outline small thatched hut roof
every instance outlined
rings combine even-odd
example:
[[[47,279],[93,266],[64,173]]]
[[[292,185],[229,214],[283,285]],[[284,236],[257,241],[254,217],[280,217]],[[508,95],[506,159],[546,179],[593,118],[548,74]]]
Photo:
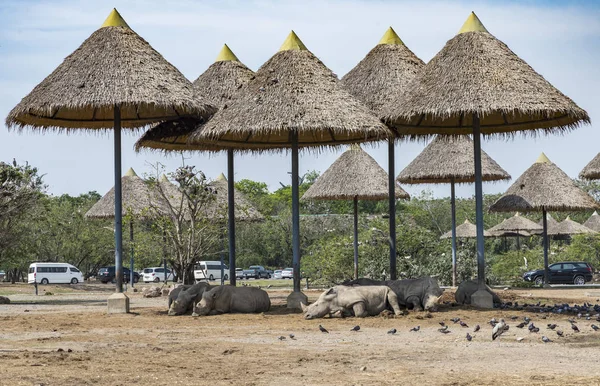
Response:
[[[580,173],[579,176],[581,178],[592,180],[600,179],[600,152],[586,165]]]
[[[471,223],[467,218],[464,223],[456,227],[456,238],[477,238],[476,229],[476,225]],[[442,239],[452,238],[452,231],[450,230],[439,237]],[[484,237],[493,237],[489,232],[484,230]]]
[[[102,26],[85,41],[11,111],[6,119],[6,126],[67,129],[109,129],[114,127],[114,105],[121,105],[121,127],[126,128],[135,128],[159,121],[190,115],[204,116],[213,113],[215,109],[194,96],[192,85],[175,67],[168,62],[143,39],[130,28],[117,11],[113,10]]]
[[[583,225],[588,228],[597,232],[600,232],[600,216],[595,210],[594,212]]]
[[[591,196],[575,185],[574,181],[570,177],[554,164],[542,153],[536,162],[520,176],[496,202],[490,207],[490,211],[519,211],[523,212],[536,211],[567,211],[596,209],[598,205]]]
[[[384,121],[397,130],[400,134],[413,135],[454,134],[471,134],[474,113],[479,114],[481,134],[507,133],[524,130],[562,130],[575,128],[582,123],[589,123],[590,119],[587,113],[554,87],[514,53],[506,45],[488,32],[473,12],[456,36],[447,42],[443,49],[431,59],[418,75],[383,113]]]
[[[208,103],[218,108],[226,108],[236,93],[254,77],[254,72],[243,64],[239,60],[226,44],[225,44],[214,63],[193,82],[194,91]],[[187,143],[189,134],[206,121],[201,118],[185,117],[180,119],[163,122],[149,129],[135,144],[136,151],[146,148],[175,151],[204,150],[218,151],[220,148],[197,144],[191,145]]]
[[[548,230],[558,225],[559,223],[551,214],[547,213],[546,214],[546,218],[547,226]],[[537,224],[543,227],[543,217]]]
[[[587,234],[596,233],[596,231],[590,229],[585,226],[574,221],[567,217],[567,218],[558,224],[558,225],[548,229],[548,235],[557,236],[569,236],[577,234]]]
[[[157,195],[153,193],[149,185],[130,168],[121,179],[122,187],[122,215],[125,216],[128,212],[134,216],[147,216],[149,208],[159,206],[161,201]],[[90,218],[115,218],[114,187],[108,192],[86,212],[85,217]]]
[[[340,80],[343,86],[353,95],[365,104],[379,117],[384,107],[388,106],[395,96],[399,94],[421,69],[424,65],[423,61],[416,56],[404,43],[398,36],[394,30],[390,27],[376,46],[367,54],[365,58],[361,61]]]
[[[211,218],[225,220],[227,219],[228,191],[228,186],[226,177],[221,173],[210,185],[216,192],[216,200],[214,205],[211,205],[208,216]],[[234,195],[235,207],[234,212],[236,221],[243,221],[248,222],[263,221],[264,217],[248,200],[243,194],[236,189],[234,189]]]
[[[528,236],[532,233],[538,233],[543,230],[541,226],[530,220],[522,216],[518,212],[513,216],[504,220],[500,223],[487,230],[491,234],[495,236],[507,236],[511,234],[511,233],[515,235],[518,234],[522,236]]]
[[[397,177],[397,182],[413,184],[436,183],[466,183],[475,181],[473,143],[470,137],[466,135],[454,136],[444,136],[438,135],[405,169],[401,171]],[[482,181],[508,180],[512,177],[483,151],[481,151],[482,171]]]
[[[382,140],[393,135],[391,131],[374,116],[372,112],[342,87],[335,74],[307,49],[293,31],[292,31],[278,52],[257,71],[254,77],[240,92],[228,107],[220,110],[200,129],[191,134],[189,139],[190,143],[210,141],[227,148],[255,151],[291,148],[293,133],[297,134],[299,147],[335,146],[340,144]]]
[[[382,167],[367,153],[358,145],[352,145],[349,149],[345,152],[328,168],[302,196],[302,200],[351,200],[355,198],[362,200],[380,200],[389,198],[389,190],[388,175]],[[409,194],[396,184],[395,198],[410,198]]]

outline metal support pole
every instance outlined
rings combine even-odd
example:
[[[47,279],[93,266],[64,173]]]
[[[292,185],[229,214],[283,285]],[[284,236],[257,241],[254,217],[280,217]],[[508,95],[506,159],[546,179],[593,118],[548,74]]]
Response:
[[[455,182],[453,178],[451,181],[451,215],[452,229],[451,227],[452,235],[452,286],[456,288],[457,269],[456,265],[457,259],[456,230],[456,218],[455,195]]]
[[[227,166],[228,198],[228,238],[229,260],[229,281],[232,286],[236,286],[236,276],[235,272],[236,264],[235,227],[235,208],[234,191],[235,193],[234,184],[234,152],[232,148],[227,151]]]
[[[548,257],[548,253],[549,245],[547,231],[547,214],[545,208],[542,208],[543,222],[543,246],[544,268],[544,284],[549,286],[549,278]]]
[[[388,160],[389,206],[389,233],[390,255],[390,280],[397,280],[396,269],[396,208],[395,185],[395,147],[394,139],[392,138],[388,140]]]
[[[223,231],[221,234],[221,243],[220,264],[220,285],[224,285],[224,276],[225,272],[224,267],[225,244],[225,236]]]
[[[121,114],[119,105],[114,105],[114,180],[115,208],[115,269],[116,291],[118,293],[123,293],[122,245],[122,196],[121,173]]]
[[[166,285],[167,281],[167,241],[166,232],[167,231],[163,230],[163,258],[164,278],[164,282]],[[175,275],[176,274],[173,274],[173,280]]]
[[[299,217],[299,173],[298,150],[298,134],[295,130],[291,132],[292,152],[292,231],[293,272],[293,292],[300,292],[300,252]]]
[[[484,241],[483,204],[482,181],[481,152],[480,120],[477,113],[473,113],[473,134],[474,152],[475,174],[475,188],[476,210],[476,224],[477,246],[478,281],[480,288],[485,288],[485,270],[484,247]]]
[[[358,198],[354,197],[353,201],[354,225],[354,279],[358,279]]]
[[[131,255],[130,256],[130,284],[133,289],[134,285],[134,234],[133,219],[131,219],[129,224],[130,238],[130,251]]]

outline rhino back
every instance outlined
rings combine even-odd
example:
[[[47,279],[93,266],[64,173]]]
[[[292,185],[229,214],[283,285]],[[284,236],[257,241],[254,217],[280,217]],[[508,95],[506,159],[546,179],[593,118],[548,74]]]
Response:
[[[385,309],[387,305],[387,295],[390,290],[390,288],[386,286],[382,286],[366,285],[368,286],[346,287],[339,286],[335,289],[339,292],[336,301],[339,306],[345,309],[351,309],[357,303],[362,302],[365,306],[367,312],[371,315],[377,315]]]
[[[358,286],[356,285],[365,286],[378,286],[383,285],[385,284],[381,281],[376,280],[368,278],[360,278],[358,279],[352,280],[348,280],[343,282],[342,285],[347,286]]]
[[[455,299],[457,303],[462,304],[471,304],[471,298],[474,293],[478,290],[479,286],[477,281],[473,280],[466,280],[460,283],[455,294]],[[489,287],[486,284],[486,290],[492,295],[494,304],[499,304],[502,302],[498,295]]]
[[[232,287],[234,290],[231,295],[230,312],[248,313],[261,312],[267,312],[270,308],[270,299],[266,291],[252,287]]]
[[[395,292],[401,305],[405,305],[406,298],[415,297],[415,296],[422,300],[427,298],[428,295],[433,295],[437,297],[441,295],[443,291],[439,286],[436,279],[428,276],[415,279],[391,280],[387,281],[384,283]]]

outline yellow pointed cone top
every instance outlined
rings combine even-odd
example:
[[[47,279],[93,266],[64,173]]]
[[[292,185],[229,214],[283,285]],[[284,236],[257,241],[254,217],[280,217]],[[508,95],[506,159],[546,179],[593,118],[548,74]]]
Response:
[[[571,220],[569,215],[568,217],[567,215],[567,219],[566,217],[565,221],[569,220],[570,221]]]
[[[162,174],[160,177],[159,182],[163,183],[168,182],[170,182],[165,174]]]
[[[297,50],[308,50],[306,47],[293,30],[292,30],[278,51]]]
[[[470,224],[469,220],[467,219],[465,219],[464,224]]]
[[[114,8],[109,15],[100,28],[113,26],[114,27],[121,27],[130,28],[128,25],[116,9],[117,8]]]
[[[224,45],[217,57],[215,61],[215,62],[226,61],[239,61],[239,60],[236,56],[230,49],[227,45],[228,44],[224,44]]]
[[[395,45],[404,45],[403,41],[402,41],[393,29],[392,27],[389,27],[379,42],[378,45],[384,44]]]
[[[227,180],[224,174],[222,173],[215,179],[218,181],[227,181]]]
[[[133,169],[134,168],[128,168],[130,169],[126,172],[124,176],[130,177],[134,177],[137,176],[137,175]]]
[[[597,211],[593,211],[595,212],[591,215],[594,216],[598,216],[598,215]]]
[[[473,11],[471,13],[461,28],[458,33],[459,34],[467,32],[487,32],[489,33],[480,20]]]
[[[536,163],[546,163],[550,164],[551,162],[543,152],[542,152],[536,161]]]
[[[518,213],[517,211],[515,214],[515,217],[519,217],[520,215],[519,211]]]
[[[356,151],[361,150],[361,148],[359,144],[351,144],[349,148],[349,150]]]

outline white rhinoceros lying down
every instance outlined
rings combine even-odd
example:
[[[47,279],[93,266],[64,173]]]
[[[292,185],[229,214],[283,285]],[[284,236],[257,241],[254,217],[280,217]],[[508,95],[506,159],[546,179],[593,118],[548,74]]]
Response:
[[[214,287],[211,290],[204,292],[201,300],[196,306],[194,310],[193,316],[201,316],[225,313],[256,313],[265,312],[270,309],[270,299],[266,291],[253,287],[237,287],[227,285]]]
[[[353,315],[357,317],[375,316],[379,314],[390,306],[396,315],[401,314],[396,294],[388,286],[359,286],[355,287],[343,286],[335,286],[324,292],[314,303],[306,306],[302,303],[302,308],[305,313],[305,319],[321,318],[327,315],[339,314],[346,315]]]
[[[177,297],[172,301],[169,307],[168,315],[172,316],[181,315],[193,309],[196,303],[201,300],[204,292],[209,290],[212,288],[207,282],[200,282],[190,286],[184,287],[177,293]],[[170,295],[174,295],[178,289],[177,287]],[[169,300],[171,300],[171,296],[170,296]]]

